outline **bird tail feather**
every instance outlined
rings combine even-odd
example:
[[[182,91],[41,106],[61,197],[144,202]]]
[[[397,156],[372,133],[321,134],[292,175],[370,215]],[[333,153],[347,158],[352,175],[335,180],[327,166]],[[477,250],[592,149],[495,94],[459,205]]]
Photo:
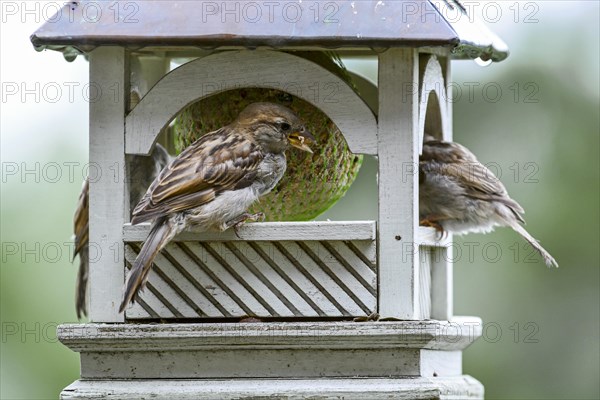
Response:
[[[123,312],[125,308],[129,303],[133,302],[138,293],[144,286],[151,268],[154,260],[159,251],[163,248],[170,239],[174,229],[167,218],[160,218],[154,223],[147,239],[144,243],[141,250],[136,259],[130,271],[125,288],[123,300],[118,311]]]
[[[511,224],[511,228],[521,235],[525,240],[531,244],[534,248],[541,256],[548,267],[558,267],[558,264],[554,258],[540,245],[538,241],[529,234],[520,224],[515,221],[515,222]]]
[[[87,316],[86,298],[86,294],[88,281],[89,271],[89,260],[88,245],[86,244],[80,249],[79,254],[80,260],[78,274],[77,273],[76,292],[76,310],[77,318],[81,320],[82,316]]]

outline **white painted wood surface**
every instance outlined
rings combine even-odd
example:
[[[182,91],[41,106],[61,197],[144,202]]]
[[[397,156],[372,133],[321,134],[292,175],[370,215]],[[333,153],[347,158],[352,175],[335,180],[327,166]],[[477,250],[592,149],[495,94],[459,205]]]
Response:
[[[128,319],[147,319],[240,317],[246,315],[261,317],[344,317],[364,316],[376,311],[377,265],[374,221],[329,222],[276,222],[247,224],[241,234],[243,241],[232,232],[218,233],[193,230],[180,234],[157,257],[148,281],[148,289],[140,295],[139,301],[127,308],[126,315]],[[422,254],[420,277],[420,314],[424,320],[431,317],[432,248],[439,248],[443,251],[450,244],[431,227],[418,227],[414,250]],[[141,242],[145,240],[150,229],[150,224],[124,225],[124,235],[126,260],[130,266],[137,256]]]
[[[420,372],[421,376],[426,377],[460,376],[462,373],[462,351],[440,351],[425,349],[421,349],[421,355]]]
[[[176,115],[181,109],[195,101],[231,88],[244,87],[264,87],[282,90],[295,95],[313,104],[327,114],[342,132],[352,153],[377,154],[377,130],[375,117],[363,100],[340,78],[311,61],[290,54],[265,50],[250,51],[245,50],[219,53],[189,62],[172,71],[159,81],[131,112],[126,118],[126,150],[128,154],[148,154],[159,133]]]
[[[453,109],[452,76],[452,61],[450,56],[450,52],[448,49],[446,52],[446,60],[444,64],[446,81],[445,80],[446,87],[446,91],[447,97],[445,102],[446,112],[446,121],[447,125],[444,130],[444,135],[443,139],[446,141],[453,141]]]
[[[109,324],[61,325],[58,330],[58,338],[66,345],[82,354],[82,377],[88,379],[182,379],[209,378],[236,379],[253,377],[257,378],[350,377],[358,376],[369,377],[429,377],[456,376],[461,374],[460,352],[481,335],[481,321],[475,317],[449,322],[427,321],[376,322],[263,323],[155,324]]]
[[[129,68],[128,55],[125,49],[116,47],[100,47],[90,53],[90,88],[96,93],[94,99],[90,101],[90,191],[89,233],[90,251],[90,266],[88,287],[89,297],[89,317],[92,322],[119,322],[124,320],[123,314],[117,313],[124,281],[122,227],[126,219],[128,201],[125,189],[125,171],[124,136],[125,113],[129,91]]]
[[[415,250],[418,226],[418,85],[418,57],[416,49],[406,48],[388,49],[379,56],[379,119],[378,142],[379,172],[378,176],[379,196],[378,230],[379,274],[379,313],[384,317],[394,317],[402,319],[419,319],[419,251]]]
[[[337,400],[341,399],[350,400],[392,399],[399,400],[430,400],[434,399],[447,400],[482,400],[484,396],[484,388],[477,380],[469,376],[464,376],[433,378],[348,378],[326,379],[278,379],[194,380],[127,380],[119,381],[85,380],[76,381],[61,392],[61,400],[86,400],[92,398],[116,398],[126,400],[137,400],[141,398],[163,399],[200,400],[233,399],[265,399],[270,398],[296,400],[302,399]]]
[[[427,247],[421,246],[419,248],[419,260],[420,264],[419,271],[419,282],[420,286],[419,291],[420,298],[419,302],[420,312],[421,319],[431,319],[431,302],[432,298],[431,279],[431,266],[432,260],[431,253],[431,249]]]
[[[425,69],[423,78],[424,82],[421,88],[421,114],[423,110],[423,104],[428,103],[425,109],[427,113],[435,112],[440,117],[428,120],[429,126],[433,128],[434,133],[441,133],[441,138],[447,141],[452,141],[452,116],[451,85],[450,57],[449,50],[445,50],[446,54],[441,54],[439,58],[447,61],[442,65],[436,56],[429,57]],[[453,259],[452,234],[447,234],[445,245],[431,249],[431,318],[442,320],[450,320],[453,316]],[[428,117],[420,114],[420,119],[424,124]],[[431,97],[431,93],[436,93],[436,97]]]
[[[432,353],[423,353],[418,349],[393,350],[389,349],[357,349],[345,351],[317,348],[298,350],[276,349],[251,350],[240,348],[223,348],[216,351],[196,351],[188,350],[177,352],[166,351],[82,353],[81,358],[81,379],[229,379],[252,378],[313,378],[317,379],[323,377],[336,378],[360,376],[373,378],[384,376],[393,377],[420,376],[423,362],[437,363],[433,360],[424,360],[445,351],[436,351]],[[439,376],[451,376],[446,370],[439,367]]]
[[[213,318],[254,316],[259,318],[280,317],[343,317],[367,316],[376,311],[376,275],[375,240],[347,241],[303,240],[299,241],[233,241],[219,242],[195,241],[171,243],[159,253],[150,272],[146,290],[139,295],[135,304],[126,309],[126,319]],[[133,263],[139,251],[139,244],[128,243],[125,252],[128,265]]]
[[[320,221],[316,222],[275,222],[247,223],[239,229],[240,237],[236,236],[234,232],[230,230],[223,232],[206,232],[198,227],[192,227],[175,237],[172,241],[236,241],[315,240],[342,240],[355,241],[376,239],[376,221]],[[433,228],[420,226],[417,230],[417,234],[415,243],[420,246],[435,247],[448,247],[451,243],[448,236],[440,237],[437,231]],[[150,223],[145,223],[134,225],[126,222],[123,226],[123,240],[127,242],[138,242],[146,239],[150,230]]]
[[[420,321],[342,322],[323,321],[319,322],[276,322],[156,324],[62,324],[57,329],[57,337],[65,345],[76,352],[133,351],[155,351],[212,350],[233,347],[251,349],[284,349],[323,348],[342,349],[399,348],[442,350],[452,351],[464,349],[482,335],[482,319],[475,317],[456,317],[451,321],[424,320]]]
[[[136,92],[139,96],[134,104],[130,104],[129,113],[149,91],[170,69],[170,59],[160,54],[164,54],[160,52],[155,55],[139,55],[131,57],[131,90]],[[170,154],[175,154],[174,144],[168,134],[169,130],[168,127],[160,132],[156,142],[160,143]]]
[[[442,320],[451,320],[453,313],[453,297],[452,262],[452,234],[441,237],[433,228],[419,227],[417,231],[417,238],[416,242],[420,248],[420,253],[427,258],[420,261],[421,269],[420,309],[422,318],[432,318]],[[444,140],[452,140],[452,126],[451,103],[448,97],[450,88],[450,55],[448,49],[432,48],[419,48],[420,52],[431,53],[437,56],[426,58],[426,62],[420,68],[421,81],[420,85],[419,124],[419,148],[421,149],[425,126],[432,127],[442,133]],[[355,74],[351,73],[353,80],[367,103],[374,112],[378,113],[378,87],[366,79]],[[439,61],[440,58],[446,60],[443,67]],[[437,115],[433,118],[429,115],[432,111]],[[430,97],[432,90],[436,95]]]
[[[439,320],[451,320],[453,317],[453,250],[452,245],[444,248],[435,248],[431,249],[432,255],[432,261],[430,266],[431,270],[431,318]]]
[[[272,222],[250,223],[244,224],[239,230],[239,239],[232,229],[222,232],[204,232],[198,227],[193,227],[175,237],[174,241],[198,240],[203,241],[237,241],[241,240],[252,241],[318,240],[374,240],[376,236],[376,221],[314,221],[312,222]],[[150,229],[150,224],[146,223],[134,225],[128,223],[123,226],[124,241],[142,241],[146,239]],[[427,234],[427,240],[432,238]]]
[[[435,55],[431,55],[426,58],[426,63],[419,68],[422,70],[419,85],[419,122],[418,126],[419,138],[419,153],[422,153],[422,146],[426,125],[434,131],[427,133],[435,135],[441,134],[440,138],[443,138],[446,130],[451,128],[448,122],[447,102],[449,101],[446,89],[446,84],[443,74],[442,67]]]

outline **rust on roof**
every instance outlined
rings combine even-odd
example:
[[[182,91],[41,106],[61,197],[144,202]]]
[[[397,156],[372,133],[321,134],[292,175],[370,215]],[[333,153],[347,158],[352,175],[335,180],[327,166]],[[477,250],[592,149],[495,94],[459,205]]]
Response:
[[[259,47],[281,48],[306,47],[328,49],[377,49],[401,46],[448,46],[454,48],[457,57],[493,59],[498,62],[508,54],[504,44],[484,27],[474,25],[456,0],[387,0],[325,1],[303,0],[255,1],[247,0],[209,1],[197,0],[175,1],[156,0],[152,1],[98,1],[82,0],[68,3],[33,34],[31,40],[37,50],[50,49],[62,51],[69,60],[100,45],[117,45],[133,49],[187,47],[209,49],[236,47],[254,48]],[[447,18],[449,11],[456,15],[455,9],[464,14],[464,18]]]

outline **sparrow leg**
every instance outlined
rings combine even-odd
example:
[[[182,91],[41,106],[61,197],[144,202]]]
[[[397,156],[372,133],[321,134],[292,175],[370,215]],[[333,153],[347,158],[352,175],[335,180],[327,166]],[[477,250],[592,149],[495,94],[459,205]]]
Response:
[[[437,218],[434,216],[428,216],[419,222],[419,226],[433,227],[437,232],[439,236],[438,238],[441,239],[445,237],[447,233],[445,231],[442,226],[438,221],[442,220],[444,218]]]
[[[237,237],[241,239],[239,234],[239,230],[243,224],[249,221],[263,221],[265,218],[265,214],[261,212],[254,214],[244,213],[233,219],[229,221],[225,224],[225,229],[233,227],[235,233]]]

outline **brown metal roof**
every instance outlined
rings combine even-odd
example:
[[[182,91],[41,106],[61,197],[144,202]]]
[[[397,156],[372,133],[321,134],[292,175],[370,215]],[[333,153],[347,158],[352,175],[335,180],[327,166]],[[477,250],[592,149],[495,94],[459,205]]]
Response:
[[[452,46],[458,58],[481,58],[499,61],[507,56],[506,46],[483,27],[474,25],[456,0],[444,0],[433,3],[428,0],[385,0],[328,1],[302,0],[256,1],[245,0],[227,1],[204,1],[198,0],[176,1],[98,1],[82,0],[68,3],[32,35],[31,40],[36,49],[50,49],[62,51],[68,59],[102,45],[117,45],[135,49],[147,47],[192,47],[208,49],[235,47],[255,48],[264,46],[276,48],[311,47],[327,49],[375,49],[399,46]],[[452,11],[453,20],[443,17]],[[456,10],[463,14],[463,18],[456,18]]]

